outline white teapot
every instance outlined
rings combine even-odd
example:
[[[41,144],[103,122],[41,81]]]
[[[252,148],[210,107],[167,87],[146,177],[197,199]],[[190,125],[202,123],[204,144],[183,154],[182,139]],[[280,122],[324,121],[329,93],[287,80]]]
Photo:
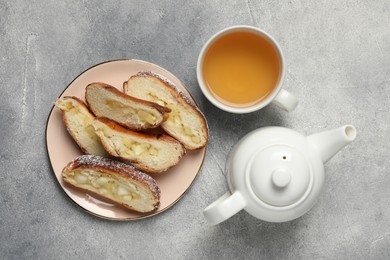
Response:
[[[324,183],[324,168],[323,163],[327,161],[346,145],[356,138],[356,128],[350,125],[346,125],[340,128],[305,137],[290,129],[281,127],[266,127],[255,130],[249,133],[236,144],[230,155],[226,165],[227,178],[230,191],[214,202],[203,211],[208,222],[213,225],[217,224],[229,218],[243,209],[258,219],[271,222],[279,222],[290,221],[303,215],[312,208],[320,194]]]

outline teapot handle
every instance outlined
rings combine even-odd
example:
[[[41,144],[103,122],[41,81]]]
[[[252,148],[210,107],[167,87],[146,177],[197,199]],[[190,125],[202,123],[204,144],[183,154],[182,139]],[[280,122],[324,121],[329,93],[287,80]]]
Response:
[[[217,200],[211,204],[206,208],[205,208],[203,212],[206,219],[211,225],[216,225],[238,213],[240,210],[244,209],[247,204],[244,198],[239,191],[236,191],[232,194],[229,192],[226,193]]]

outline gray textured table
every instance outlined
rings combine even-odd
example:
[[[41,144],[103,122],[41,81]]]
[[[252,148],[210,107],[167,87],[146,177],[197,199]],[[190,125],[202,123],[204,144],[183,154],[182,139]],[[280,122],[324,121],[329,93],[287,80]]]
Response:
[[[323,259],[390,259],[390,179],[389,175],[390,121],[390,2],[386,0],[328,1],[224,1],[205,2],[193,1],[108,1],[104,4],[90,1],[0,1],[0,71],[1,93],[0,156],[0,259],[38,258],[43,259],[216,259]],[[185,83],[207,117],[210,128],[210,140],[207,156],[199,177],[183,199],[169,210],[157,216],[134,222],[112,222],[100,219],[83,212],[63,194],[55,180],[47,157],[44,134],[47,116],[55,99],[73,78],[88,67],[106,60],[120,58],[137,58],[155,63],[169,70]],[[262,222],[243,212],[218,226],[208,226],[202,214],[202,209],[228,190],[223,172],[226,156],[233,145],[246,133],[259,127],[270,125],[286,126],[305,134],[313,133],[340,126],[347,123],[355,125],[358,131],[358,138],[326,164],[326,181],[324,191],[318,203],[309,213],[294,221],[278,224]],[[289,114],[273,106],[269,106],[261,111],[245,115],[234,115],[220,111],[207,101],[198,88],[195,69],[198,54],[205,41],[218,30],[236,24],[254,25],[267,31],[278,40],[286,56],[287,68],[285,87],[300,99],[298,109]]]

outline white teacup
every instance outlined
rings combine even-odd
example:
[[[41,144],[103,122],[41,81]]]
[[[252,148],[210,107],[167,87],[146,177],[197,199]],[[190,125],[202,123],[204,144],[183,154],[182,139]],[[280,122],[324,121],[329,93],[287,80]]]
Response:
[[[276,41],[267,33],[255,27],[240,25],[238,26],[229,27],[220,31],[210,38],[203,47],[200,53],[197,64],[197,76],[198,82],[202,91],[208,100],[217,107],[225,111],[235,113],[249,113],[260,109],[271,103],[274,103],[283,109],[290,112],[290,111],[294,110],[298,103],[298,100],[291,94],[282,88],[285,72],[285,66],[284,57],[280,47]],[[261,38],[262,41],[266,40],[276,54],[279,65],[277,79],[270,89],[269,93],[261,99],[249,105],[236,105],[230,102],[227,102],[211,90],[210,85],[205,78],[204,71],[204,63],[206,55],[212,46],[214,46],[217,41],[223,37],[236,33],[241,33],[239,32],[249,33]],[[238,88],[241,86],[233,86]]]

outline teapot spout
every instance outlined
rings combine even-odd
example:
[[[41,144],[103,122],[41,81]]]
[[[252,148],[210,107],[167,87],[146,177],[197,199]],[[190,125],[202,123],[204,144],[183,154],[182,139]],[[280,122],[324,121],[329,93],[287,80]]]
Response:
[[[339,151],[345,146],[351,142],[356,138],[356,130],[354,126],[350,125],[346,125],[339,128],[320,133],[314,134],[307,137],[309,142],[318,151],[321,156],[323,162],[325,163],[330,159]]]

